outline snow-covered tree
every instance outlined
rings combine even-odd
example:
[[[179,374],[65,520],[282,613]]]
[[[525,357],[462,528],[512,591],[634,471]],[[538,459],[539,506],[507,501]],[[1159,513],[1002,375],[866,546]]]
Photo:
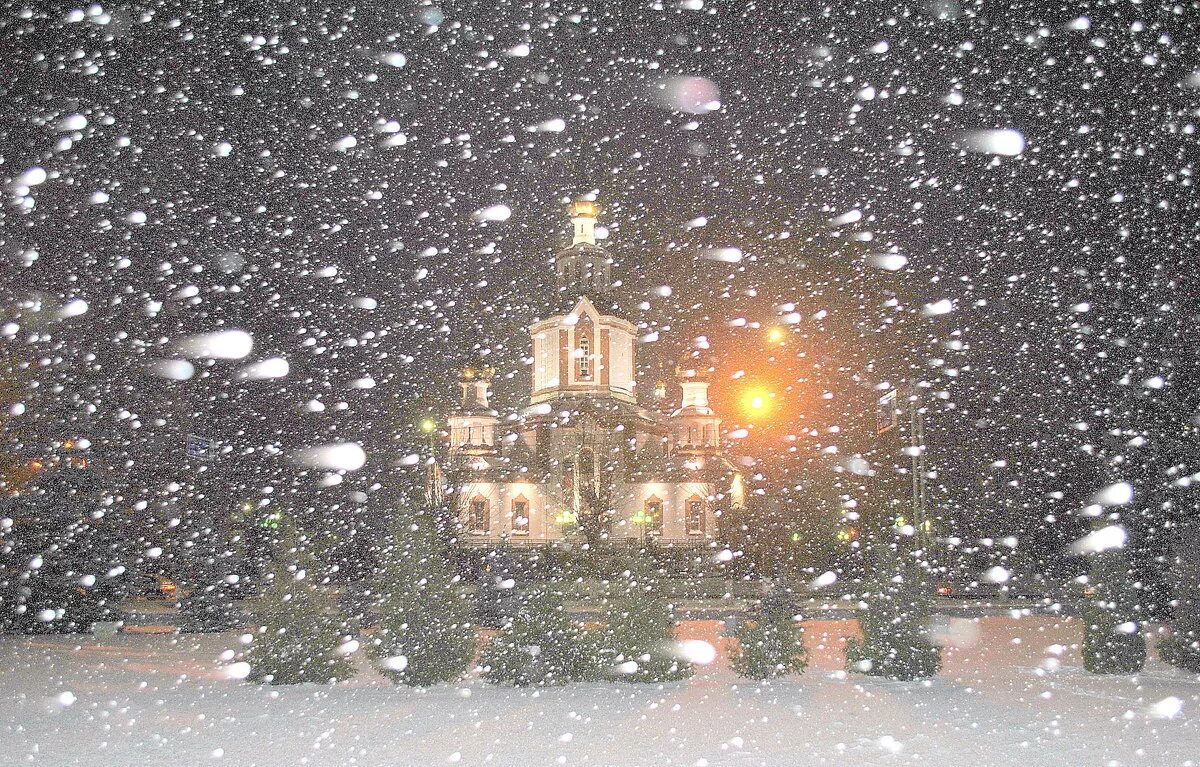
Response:
[[[311,540],[292,529],[280,536],[274,552],[270,583],[257,609],[258,627],[246,656],[251,668],[250,679],[276,684],[292,684],[306,682],[326,682],[348,679],[353,673],[353,668],[343,653],[345,622],[337,612],[333,602],[323,588],[320,565],[310,553]]]
[[[1098,674],[1126,674],[1140,671],[1146,659],[1146,644],[1141,624],[1143,619],[1138,599],[1141,589],[1135,584],[1127,557],[1121,548],[1093,553],[1088,580],[1091,592],[1082,606],[1081,615],[1085,631],[1082,651],[1085,668],[1090,672]]]
[[[475,635],[471,620],[471,608],[460,582],[438,541],[432,516],[417,514],[404,506],[395,520],[387,547],[382,553],[382,566],[373,578],[374,590],[379,595],[380,627],[371,644],[373,654],[381,660],[385,673],[394,680],[407,685],[422,686],[454,681],[466,672],[475,653]]]
[[[1193,673],[1200,673],[1200,614],[1192,612],[1175,618],[1171,625],[1171,634],[1158,644],[1158,654],[1163,661]]]
[[[604,630],[602,636],[603,649],[608,668],[606,673],[612,678],[625,681],[656,682],[683,679],[691,676],[693,670],[690,664],[679,655],[674,637],[674,621],[670,606],[661,593],[656,573],[635,554],[632,564],[611,586],[603,607]]]
[[[796,604],[790,592],[779,584],[775,584],[760,601],[753,615],[738,625],[735,636],[739,644],[732,657],[732,667],[742,677],[761,680],[803,671],[807,666],[808,658],[803,639],[803,628],[796,620]]]
[[[595,640],[566,611],[562,598],[546,585],[527,585],[519,594],[513,614],[507,617],[506,624],[485,650],[481,663],[486,679],[496,683],[517,686],[550,686],[595,678],[598,672]]]
[[[866,590],[862,597],[858,617],[862,638],[850,638],[846,648],[847,664],[850,671],[894,679],[911,680],[933,676],[941,668],[941,649],[930,640],[930,626],[932,598],[927,589],[922,568],[910,553],[905,553],[904,538],[894,539],[882,536],[873,547],[875,562],[871,574],[866,580]]]

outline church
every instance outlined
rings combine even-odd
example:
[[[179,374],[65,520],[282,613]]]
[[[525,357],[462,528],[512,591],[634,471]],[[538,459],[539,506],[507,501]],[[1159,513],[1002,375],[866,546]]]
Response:
[[[745,477],[724,453],[720,417],[708,404],[711,369],[694,353],[678,364],[675,382],[658,381],[651,396],[643,397],[636,376],[637,326],[619,315],[611,256],[596,241],[597,202],[580,198],[569,207],[573,231],[573,244],[555,254],[554,267],[563,302],[558,313],[530,325],[532,384],[527,408],[503,417],[488,404],[496,371],[482,362],[461,369],[461,405],[448,417],[449,455],[437,467],[449,492],[446,500],[457,522],[459,544],[468,546],[547,545],[565,541],[657,544],[665,546],[703,547],[720,537],[722,521],[745,504]]]

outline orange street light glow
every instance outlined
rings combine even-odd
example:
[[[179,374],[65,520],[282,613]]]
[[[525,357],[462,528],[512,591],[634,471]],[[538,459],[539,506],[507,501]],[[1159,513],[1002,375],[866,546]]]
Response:
[[[786,334],[783,328],[777,326],[770,328],[767,334],[767,340],[772,343],[781,343],[784,339]]]
[[[743,397],[743,404],[747,411],[752,415],[764,415],[770,410],[772,405],[771,398],[771,393],[766,389],[759,387],[755,387],[746,391]]]

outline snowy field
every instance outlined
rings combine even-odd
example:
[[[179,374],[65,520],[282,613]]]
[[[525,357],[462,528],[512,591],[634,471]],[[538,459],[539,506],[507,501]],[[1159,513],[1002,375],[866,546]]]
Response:
[[[745,684],[731,673],[722,653],[688,682],[657,686],[588,684],[539,691],[500,689],[475,680],[427,691],[393,687],[367,669],[343,687],[268,688],[226,678],[220,655],[236,644],[236,636],[122,635],[101,641],[80,637],[0,637],[0,764],[127,766],[227,764],[266,767],[353,765],[400,767],[411,765],[683,765],[687,767],[825,765],[1183,765],[1200,764],[1200,678],[1151,661],[1139,676],[1098,678],[1080,669],[1077,648],[1081,628],[1071,619],[1044,617],[992,617],[952,624],[946,632],[959,646],[948,650],[942,675],[928,683],[897,683],[841,673],[843,637],[855,631],[852,620],[807,623],[810,664],[807,674],[769,685]],[[684,623],[681,638],[704,638],[724,647],[714,620]]]

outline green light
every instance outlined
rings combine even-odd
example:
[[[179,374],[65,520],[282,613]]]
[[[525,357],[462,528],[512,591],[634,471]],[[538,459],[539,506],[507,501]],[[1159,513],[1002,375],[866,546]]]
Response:
[[[653,516],[646,514],[644,510],[638,510],[630,519],[633,524],[642,525],[646,525],[651,524],[654,520]]]
[[[803,539],[800,532],[793,532],[791,535],[791,542],[799,542]]]
[[[849,541],[851,536],[848,530],[840,530],[837,534],[837,539],[841,541]]]
[[[280,529],[281,525],[282,514],[279,512],[274,512],[264,517],[259,526],[264,529],[269,529],[276,530]]]
[[[428,433],[432,433],[436,428],[436,422],[431,419],[426,419],[421,422],[420,427],[423,432]]]
[[[560,525],[569,525],[577,523],[577,516],[572,512],[568,510],[564,510],[555,517],[556,523]]]

